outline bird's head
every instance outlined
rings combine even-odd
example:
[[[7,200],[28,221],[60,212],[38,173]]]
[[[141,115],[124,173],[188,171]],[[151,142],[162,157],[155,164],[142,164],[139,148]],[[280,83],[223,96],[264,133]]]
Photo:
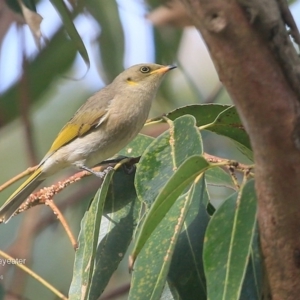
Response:
[[[146,64],[141,64],[135,65],[129,68],[124,71],[118,76],[116,78],[113,82],[120,82],[124,83],[128,86],[134,87],[138,89],[140,88],[144,90],[151,90],[156,89],[159,85],[162,79],[167,72],[177,67],[170,65],[166,66],[157,64],[150,64],[144,63]]]

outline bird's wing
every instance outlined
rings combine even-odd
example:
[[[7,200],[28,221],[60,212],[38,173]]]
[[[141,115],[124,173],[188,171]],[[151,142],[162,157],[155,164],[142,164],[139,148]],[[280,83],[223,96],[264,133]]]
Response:
[[[107,110],[100,111],[98,110],[94,112],[91,111],[81,115],[79,120],[79,116],[75,115],[62,129],[53,143],[48,153],[53,153],[63,146],[67,144],[72,141],[72,140],[85,134],[90,130],[98,126],[104,122],[108,114]]]
[[[76,138],[82,136],[97,127],[104,123],[108,116],[108,109],[110,104],[114,97],[114,94],[111,89],[110,84],[89,98],[77,111],[67,124],[63,127],[54,141],[50,149],[44,157],[40,163],[41,166],[45,161],[48,158],[59,149],[63,146],[69,143]]]

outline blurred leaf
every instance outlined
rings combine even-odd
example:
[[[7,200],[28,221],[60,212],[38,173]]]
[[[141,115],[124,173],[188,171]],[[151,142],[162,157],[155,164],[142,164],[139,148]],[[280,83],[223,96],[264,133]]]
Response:
[[[0,284],[0,300],[4,300],[5,298],[5,290],[2,284]],[[2,274],[1,276],[3,276]]]
[[[34,39],[39,48],[41,47],[40,41],[42,34],[41,35],[40,25],[43,19],[39,14],[34,11],[30,9],[25,5],[24,5],[22,0],[18,0],[22,10],[22,13],[26,22],[30,29],[34,37]]]
[[[29,62],[27,67],[25,76],[28,83],[29,94],[32,103],[40,100],[40,97],[55,78],[65,72],[71,65],[75,58],[76,52],[71,42],[65,39],[64,29],[60,29],[53,37],[47,46],[35,57],[33,61]],[[0,104],[1,116],[6,123],[19,116],[19,95],[22,89],[22,83],[19,81],[13,85],[0,96]],[[45,77],[45,70],[47,71],[47,75]]]
[[[211,131],[220,135],[226,136],[232,140],[236,145],[241,152],[246,155],[249,159],[253,160],[253,152],[252,152],[249,138],[241,122],[237,112],[234,106],[223,105],[215,104],[200,104],[198,105],[192,105],[183,107],[175,110],[167,114],[167,117],[173,120],[179,116],[189,114],[195,117],[197,122],[197,126],[203,126],[203,129]]]
[[[256,198],[254,186],[254,180],[250,180],[240,189],[239,193],[236,193],[229,197],[214,214],[208,226],[205,237],[204,250],[204,264],[207,283],[208,298],[213,300],[218,299],[239,299],[246,271],[251,249],[256,222]]]
[[[183,30],[178,28],[174,26],[154,26],[154,35],[155,57],[155,62],[162,64],[171,64],[177,61],[177,54],[180,44]],[[168,99],[172,99],[172,95],[169,87],[165,80],[158,91],[158,95],[161,96],[161,101],[163,100],[168,101]],[[147,4],[148,3],[152,9],[162,5],[162,0],[147,0]]]
[[[104,72],[100,72],[106,83],[110,83],[116,76],[124,70],[123,62],[124,58],[124,39],[123,28],[120,20],[117,2],[115,1],[91,0],[87,0],[86,5],[87,9],[99,24],[101,28],[101,32],[98,40],[100,48],[101,64]]]
[[[81,300],[88,299],[90,292],[92,277],[94,270],[94,264],[99,237],[99,233],[104,204],[112,177],[115,171],[110,171],[105,177],[102,184],[84,217],[81,222],[81,230],[79,234],[79,247],[76,252],[74,266],[73,277],[69,292],[69,300]]]
[[[90,64],[90,62],[88,54],[84,44],[73,22],[73,16],[72,16],[63,0],[50,0],[50,1],[56,9],[58,12],[61,18],[65,28],[71,40],[72,40],[76,47],[77,51],[78,51],[85,62],[89,70]]]
[[[18,0],[5,0],[5,2],[9,8],[13,10],[15,12],[21,14],[23,14],[20,6]],[[35,1],[33,0],[22,0],[23,4],[29,9],[32,11],[36,12],[37,11],[36,8]]]
[[[177,60],[177,50],[178,50],[181,39],[182,33],[182,31],[183,30],[169,26],[167,27],[155,27],[154,30],[155,52],[155,60],[157,63],[166,64],[170,64]]]
[[[206,189],[204,178],[195,186],[194,197],[193,201],[189,209],[184,225],[185,230],[180,235],[177,242],[173,256],[168,276],[169,285],[176,289],[178,294],[182,300],[206,300],[206,283],[205,279],[202,255],[205,231],[210,218],[206,210],[207,203],[209,203],[209,196]]]
[[[106,209],[111,203],[112,205],[111,211],[115,212],[109,215],[110,221],[108,228],[101,225],[101,237],[107,232],[101,241],[97,249],[95,264],[90,291],[89,299],[98,299],[109,281],[112,275],[117,268],[120,262],[123,258],[132,239],[133,232],[139,217],[141,206],[141,202],[137,200],[137,198],[134,186],[134,174],[125,175],[123,171],[116,171],[111,181],[105,205]],[[123,208],[117,211],[115,206],[123,203]]]
[[[169,64],[177,60],[177,51],[179,47],[182,35],[182,29],[175,28],[174,26],[162,26],[158,27],[154,27],[154,32],[155,58],[155,62],[163,64]],[[162,3],[162,0],[147,0],[147,3],[151,6],[151,10],[166,3]]]
[[[162,64],[173,64],[177,59],[177,53],[180,43],[182,35],[182,30],[174,27],[169,26],[167,27],[154,27],[154,34],[155,56],[155,62]],[[173,97],[170,87],[165,79],[158,91],[158,97],[165,101],[165,106]],[[162,103],[159,104],[162,105]]]
[[[179,197],[160,224],[157,226],[139,256],[134,270],[129,299],[159,299],[165,285],[166,280],[172,257],[173,252],[187,213],[192,202],[196,200],[199,206],[199,195],[195,193],[195,184],[193,184],[188,193]]]

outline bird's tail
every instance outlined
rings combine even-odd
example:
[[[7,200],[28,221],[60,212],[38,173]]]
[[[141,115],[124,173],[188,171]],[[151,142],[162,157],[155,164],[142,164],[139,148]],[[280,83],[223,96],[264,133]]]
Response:
[[[3,222],[7,223],[16,211],[26,199],[34,190],[44,179],[39,178],[41,174],[41,170],[39,167],[20,187],[16,190],[2,206],[0,209],[0,218]]]

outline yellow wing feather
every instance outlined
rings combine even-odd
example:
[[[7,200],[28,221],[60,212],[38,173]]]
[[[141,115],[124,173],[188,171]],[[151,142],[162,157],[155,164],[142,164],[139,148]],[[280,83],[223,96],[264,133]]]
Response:
[[[82,114],[80,117],[76,115],[65,125],[59,133],[57,137],[54,141],[51,147],[46,156],[50,155],[55,152],[63,146],[67,144],[76,138],[85,134],[100,123],[101,123],[101,119],[104,119],[107,112],[105,109],[100,112],[98,111],[94,113],[87,113],[83,116]]]

